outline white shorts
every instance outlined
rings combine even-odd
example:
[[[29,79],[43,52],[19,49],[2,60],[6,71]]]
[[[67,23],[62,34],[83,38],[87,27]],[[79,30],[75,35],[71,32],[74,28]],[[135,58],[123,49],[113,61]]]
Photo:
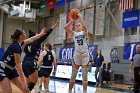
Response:
[[[88,51],[84,51],[80,52],[82,51],[76,51],[75,49],[74,58],[74,64],[79,65],[88,65],[89,61],[89,52]]]

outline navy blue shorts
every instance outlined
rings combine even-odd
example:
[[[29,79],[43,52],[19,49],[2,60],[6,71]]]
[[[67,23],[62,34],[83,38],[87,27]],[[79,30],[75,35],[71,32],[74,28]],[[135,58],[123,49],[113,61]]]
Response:
[[[45,77],[46,78],[50,77],[51,71],[52,73],[52,68],[48,68],[44,69],[45,68],[41,68],[38,73],[39,78],[40,77]]]
[[[33,61],[25,61],[22,63],[22,67],[25,77],[27,77],[27,79],[30,75],[36,71],[35,66],[36,68],[35,62]]]
[[[19,75],[16,69],[15,68],[12,70],[8,68],[5,68],[4,70],[6,77],[10,80],[14,79],[15,78],[19,77]]]
[[[0,81],[1,81],[7,76],[2,76],[0,73]]]

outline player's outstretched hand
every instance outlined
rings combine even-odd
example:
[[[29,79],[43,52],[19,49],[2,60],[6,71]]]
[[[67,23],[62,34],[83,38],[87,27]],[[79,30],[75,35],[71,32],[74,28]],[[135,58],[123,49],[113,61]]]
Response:
[[[79,14],[77,14],[79,18],[82,18],[82,16],[80,12]]]
[[[51,29],[52,28],[53,29],[59,24],[60,20],[59,19],[54,23],[56,24],[52,25]]]
[[[56,22],[58,25],[60,23],[60,19],[59,18]]]
[[[77,21],[72,18],[70,18],[71,23],[72,22],[74,22]]]
[[[42,35],[46,34],[47,27],[46,29],[45,27],[43,28],[42,29],[40,33],[40,34],[44,34]]]

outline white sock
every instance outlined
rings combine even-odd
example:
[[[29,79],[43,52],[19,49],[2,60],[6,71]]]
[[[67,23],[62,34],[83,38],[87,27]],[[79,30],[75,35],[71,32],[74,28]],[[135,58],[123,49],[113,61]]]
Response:
[[[72,93],[72,90],[70,88],[68,93]]]
[[[87,91],[85,90],[83,90],[83,93],[87,93]]]

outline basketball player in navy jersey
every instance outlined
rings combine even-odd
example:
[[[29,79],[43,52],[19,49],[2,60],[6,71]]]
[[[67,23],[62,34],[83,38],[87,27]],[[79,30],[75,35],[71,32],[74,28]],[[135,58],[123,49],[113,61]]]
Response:
[[[38,72],[35,67],[36,67],[37,62],[40,52],[40,46],[43,41],[45,41],[46,38],[50,35],[54,28],[58,25],[59,21],[59,19],[47,32],[47,34],[46,34],[32,43],[29,44],[25,46],[24,50],[25,54],[25,55],[22,65],[23,71],[26,78],[27,83],[30,91],[32,90],[37,82],[38,78]]]
[[[52,64],[53,66],[54,64],[54,68],[53,75],[55,75],[56,65],[55,59],[53,54],[52,51],[52,45],[50,43],[46,43],[45,45],[44,43],[44,51],[42,51],[39,57],[38,62],[37,61],[38,66],[41,65],[41,68],[38,73],[39,75],[39,77],[41,77],[43,83],[44,81],[44,86],[45,92],[49,92],[48,85],[49,87],[49,78],[53,68]]]
[[[27,86],[26,83],[23,73],[21,65],[21,59],[22,45],[25,45],[30,43],[37,39],[45,34],[45,30],[42,30],[41,33],[35,36],[28,39],[24,39],[26,38],[26,35],[24,31],[19,29],[16,29],[16,30],[12,36],[11,34],[12,44],[10,44],[3,56],[0,60],[0,84],[4,93],[12,93],[11,85],[10,84],[9,80],[25,93],[29,93],[31,91],[29,91]]]

